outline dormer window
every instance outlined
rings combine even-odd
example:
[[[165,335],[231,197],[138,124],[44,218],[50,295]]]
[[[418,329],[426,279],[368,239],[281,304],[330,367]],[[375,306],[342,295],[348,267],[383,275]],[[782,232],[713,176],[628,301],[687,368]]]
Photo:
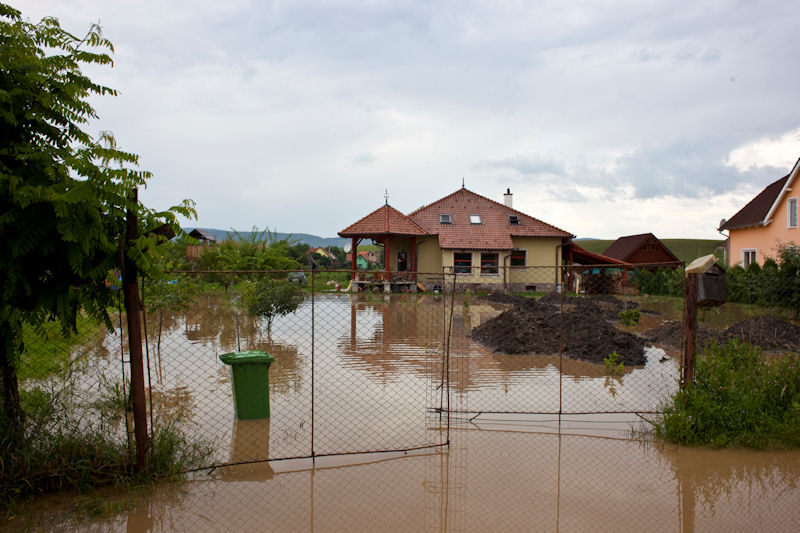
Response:
[[[480,215],[469,215],[470,223],[473,224],[482,224]]]
[[[443,224],[452,224],[451,215],[449,214],[440,214],[440,223]]]
[[[512,225],[521,225],[521,222],[519,216],[514,214],[509,214],[508,217],[509,223]]]

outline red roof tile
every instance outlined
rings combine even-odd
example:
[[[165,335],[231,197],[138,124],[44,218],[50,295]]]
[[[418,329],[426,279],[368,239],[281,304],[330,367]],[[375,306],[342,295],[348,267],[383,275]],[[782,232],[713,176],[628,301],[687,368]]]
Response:
[[[471,249],[504,250],[513,249],[512,237],[544,237],[573,238],[572,234],[466,189],[463,188],[433,203],[423,207],[409,214],[409,218],[428,233],[438,235],[440,247],[448,249]],[[451,224],[440,224],[440,214],[450,214]],[[470,215],[480,215],[481,224],[472,224],[470,221]],[[517,215],[520,224],[511,224],[508,215]]]
[[[763,222],[773,204],[782,190],[789,176],[789,174],[772,183],[765,188],[760,193],[722,225],[718,228],[721,231],[759,225]]]
[[[374,235],[397,235],[420,236],[426,235],[425,230],[420,227],[406,216],[394,208],[386,204],[338,233],[342,237],[356,237]]]

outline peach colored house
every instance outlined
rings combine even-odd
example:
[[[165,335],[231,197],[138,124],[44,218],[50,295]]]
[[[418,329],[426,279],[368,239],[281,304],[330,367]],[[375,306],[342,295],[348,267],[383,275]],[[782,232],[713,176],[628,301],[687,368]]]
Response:
[[[800,182],[797,178],[800,166],[799,159],[790,173],[769,185],[739,211],[728,220],[721,223],[718,231],[729,231],[727,258],[728,266],[740,265],[745,268],[754,262],[763,265],[765,259],[770,258],[776,259],[778,245],[791,242],[800,243],[800,229],[798,229],[798,198],[800,198]]]

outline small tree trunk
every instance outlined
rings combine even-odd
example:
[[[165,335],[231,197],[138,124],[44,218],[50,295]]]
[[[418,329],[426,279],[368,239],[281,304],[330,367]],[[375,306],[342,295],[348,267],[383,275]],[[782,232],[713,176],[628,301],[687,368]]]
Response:
[[[160,310],[159,313],[158,331],[157,346],[157,353],[160,358],[161,352],[160,350],[161,346],[161,339],[163,319],[163,310]]]

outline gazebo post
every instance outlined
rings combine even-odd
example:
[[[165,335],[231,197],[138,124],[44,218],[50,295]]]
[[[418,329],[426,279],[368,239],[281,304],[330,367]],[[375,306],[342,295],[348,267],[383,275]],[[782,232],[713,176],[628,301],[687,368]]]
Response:
[[[411,242],[411,270],[413,274],[413,279],[416,283],[417,279],[417,241],[416,236],[412,236],[410,240]]]
[[[390,262],[391,254],[390,255],[391,236],[388,235],[384,237],[384,257],[385,271],[384,292],[388,293],[391,292]]]
[[[357,268],[357,249],[358,241],[356,237],[353,237],[351,247],[352,245],[351,256],[351,280],[355,280],[356,276]]]

